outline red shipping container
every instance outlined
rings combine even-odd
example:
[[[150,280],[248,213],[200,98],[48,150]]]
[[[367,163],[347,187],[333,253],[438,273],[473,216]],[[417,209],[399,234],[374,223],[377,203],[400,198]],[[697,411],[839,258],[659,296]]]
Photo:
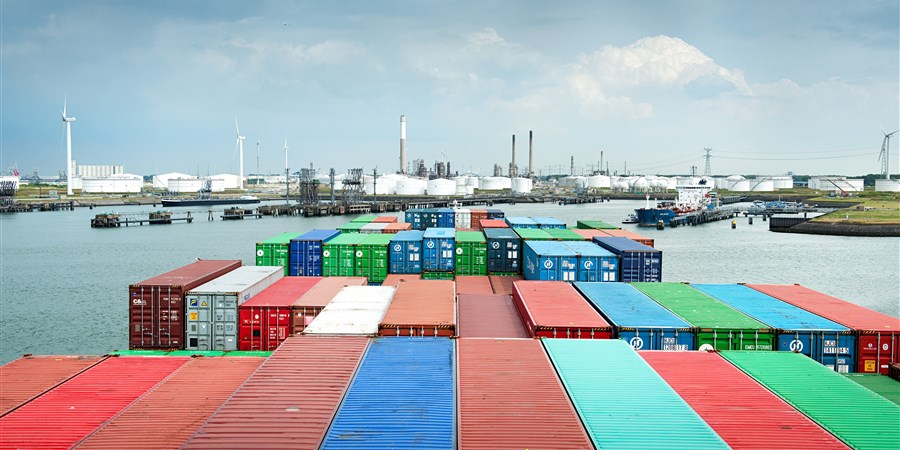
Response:
[[[521,318],[510,295],[486,294],[468,294],[458,293],[457,298],[458,320],[458,336],[469,338],[530,338],[529,334],[525,329]]]
[[[291,322],[293,335],[299,335],[305,328],[337,294],[343,287],[352,286],[366,286],[368,282],[367,277],[327,277],[322,279],[293,304],[293,318]]]
[[[603,231],[605,230],[593,229],[570,229],[574,232],[585,238],[586,241],[591,241],[593,237],[599,236],[602,237],[606,237],[610,236]]]
[[[513,298],[527,330],[532,337],[591,339],[611,339],[611,327],[567,281],[516,281],[513,287]]]
[[[500,340],[484,339],[458,339],[458,345],[459,449],[592,449],[593,445],[539,341],[527,339]]]
[[[493,294],[493,289],[491,285],[490,280],[487,276],[456,276],[456,288],[457,294]]]
[[[185,319],[184,295],[192,289],[240,267],[242,262],[238,260],[200,260],[185,266],[129,286],[129,349],[184,349]]]
[[[424,280],[420,281],[409,281],[400,283],[379,327],[379,336],[440,336],[451,337],[455,335],[456,314],[455,307],[455,283],[451,280]]]
[[[218,357],[214,358],[194,358],[94,433],[79,443],[75,448],[84,449],[179,449],[191,436],[247,379],[266,359],[257,357]]]
[[[864,373],[881,373],[887,375],[891,363],[900,362],[900,319],[836,298],[800,285],[778,285],[746,284],[748,287],[853,329],[858,337],[858,347],[856,356],[858,361],[857,372]]]
[[[216,412],[191,438],[182,449],[222,449],[275,448],[318,449],[360,362],[368,344],[368,338],[358,337],[295,336],[287,339],[231,397]]]
[[[494,219],[483,219],[479,221],[480,229],[495,228],[509,228],[508,224],[504,220]]]
[[[395,216],[379,216],[372,220],[372,223],[397,223],[399,219]]]
[[[639,353],[650,365],[713,429],[732,448],[769,450],[775,445],[780,448],[801,449],[844,449],[848,447],[813,421],[714,352],[643,351]]]
[[[654,247],[654,239],[646,237],[637,233],[626,230],[618,229],[620,230],[598,230],[604,233],[609,236],[616,237],[623,237],[628,238],[634,241],[650,247]]]
[[[411,230],[411,223],[389,223],[383,230],[382,228],[382,233],[391,233],[395,234],[400,231],[407,231]]]
[[[478,230],[482,230],[483,228],[480,223],[481,220],[487,220],[488,214],[486,210],[482,209],[473,209],[469,211],[471,216],[470,220],[472,228]]]
[[[171,357],[118,357],[105,360],[41,396],[0,418],[0,448],[17,448],[66,449],[87,436],[189,360],[189,358]]]
[[[288,337],[292,334],[292,328],[294,313],[294,304],[324,278],[320,277],[284,277],[239,306],[238,311],[239,338],[238,345],[238,350],[255,350],[270,351],[275,349]]]
[[[514,282],[522,280],[524,279],[520,276],[497,276],[491,275],[489,278],[494,294],[507,295],[512,295]]]
[[[4,415],[59,385],[102,361],[105,357],[95,356],[24,356],[0,367],[0,416]]]
[[[399,283],[407,281],[421,281],[422,279],[421,275],[415,274],[388,274],[382,284],[382,286],[391,286],[395,287],[399,285]]]

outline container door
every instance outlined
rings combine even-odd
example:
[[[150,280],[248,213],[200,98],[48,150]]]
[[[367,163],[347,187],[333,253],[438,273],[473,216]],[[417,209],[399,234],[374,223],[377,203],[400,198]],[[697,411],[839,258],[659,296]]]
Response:
[[[894,333],[878,333],[876,334],[862,334],[858,336],[858,348],[857,355],[858,363],[857,367],[859,372],[864,373],[877,373],[888,374],[890,364],[897,361],[897,345],[900,345],[900,334]]]

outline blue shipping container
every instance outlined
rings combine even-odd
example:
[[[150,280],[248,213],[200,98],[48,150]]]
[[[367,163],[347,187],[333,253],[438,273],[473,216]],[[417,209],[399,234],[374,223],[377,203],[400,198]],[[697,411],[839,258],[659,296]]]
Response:
[[[424,209],[410,209],[405,212],[405,222],[410,223],[413,230],[424,230],[423,221],[424,213],[427,211]]]
[[[599,246],[591,242],[583,241],[561,241],[562,244],[576,253],[577,257],[576,276],[576,281],[589,282],[614,282],[618,281],[618,256]]]
[[[538,226],[531,218],[525,217],[506,217],[505,220],[509,227],[514,228],[538,228]]]
[[[417,274],[422,272],[422,244],[424,231],[412,230],[414,231],[402,231],[397,233],[391,240],[389,248],[389,273],[396,274]]]
[[[423,263],[422,267],[423,271],[434,272],[453,272],[455,265],[455,229],[451,227],[449,228],[429,228],[425,230],[423,237]]]
[[[575,281],[577,262],[577,254],[558,241],[525,241],[523,251],[523,275],[526,280],[559,281]]]
[[[486,209],[487,213],[487,218],[490,219],[503,219],[505,218],[505,214],[502,210],[498,209]]]
[[[662,282],[662,252],[657,249],[638,243],[630,239],[622,237],[594,237],[593,242],[619,256],[619,282]]]
[[[538,228],[553,228],[562,229],[566,228],[566,224],[558,219],[551,217],[529,217],[536,224]]]
[[[574,285],[590,303],[613,325],[617,338],[626,341],[637,350],[695,350],[695,334],[692,327],[685,321],[629,284],[623,283],[587,283],[579,282]]]
[[[488,273],[521,273],[521,239],[511,228],[489,228],[484,230],[487,245],[488,267],[487,266]]]
[[[455,213],[454,209],[450,208],[438,208],[437,211],[438,217],[436,227],[441,228],[448,228],[455,229]]]
[[[396,448],[447,449],[455,447],[455,354],[453,341],[447,338],[407,337],[389,337],[373,339],[324,439],[321,449],[381,449]]]
[[[322,245],[341,233],[336,230],[315,229],[291,239],[289,246],[289,276],[322,276]]]
[[[775,329],[777,336],[777,350],[801,353],[836,371],[844,373],[852,372],[856,366],[856,351],[857,339],[849,328],[745,286],[734,284],[691,284],[694,288]]]

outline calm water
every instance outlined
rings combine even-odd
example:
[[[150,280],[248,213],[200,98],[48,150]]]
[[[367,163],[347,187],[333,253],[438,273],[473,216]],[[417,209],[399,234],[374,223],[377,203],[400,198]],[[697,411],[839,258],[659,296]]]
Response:
[[[91,229],[88,222],[94,214],[108,210],[80,208],[73,212],[38,212],[0,216],[0,365],[24,354],[102,354],[111,350],[127,348],[127,286],[198,259],[242,259],[245,264],[254,264],[255,242],[285,232],[303,232],[313,228],[334,228],[348,221],[351,216],[319,218],[273,217],[229,222],[200,220],[163,226],[142,226],[114,229]],[[795,235],[768,232],[768,223],[757,218],[751,226],[741,217],[733,230],[729,221],[659,231],[622,225],[656,240],[656,247],[663,251],[663,280],[714,283],[752,282],[785,284],[797,283],[894,316],[900,316],[900,238],[872,238]],[[615,201],[598,204],[565,206],[551,205],[499,205],[508,215],[557,217],[573,227],[578,219],[600,219],[614,224],[644,201]],[[146,206],[116,207],[119,213],[134,213],[153,209]],[[198,217],[206,219],[205,210],[193,207]]]

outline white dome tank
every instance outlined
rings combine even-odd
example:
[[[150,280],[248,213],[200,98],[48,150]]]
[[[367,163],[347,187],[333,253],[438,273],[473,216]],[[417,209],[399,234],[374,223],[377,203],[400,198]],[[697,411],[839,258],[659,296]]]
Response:
[[[396,195],[424,195],[425,193],[427,184],[425,180],[414,178],[405,178],[396,182]]]
[[[387,195],[396,194],[396,187],[397,181],[395,180],[384,177],[378,177],[377,180],[373,180],[371,176],[369,179],[364,181],[364,193],[371,196],[374,190],[377,195]]]
[[[728,190],[736,192],[750,192],[750,182],[745,179],[741,179],[743,180],[733,181]]]
[[[610,177],[605,175],[594,175],[588,178],[588,187],[593,188],[610,188],[611,184]]]
[[[454,180],[442,179],[435,179],[427,181],[426,193],[430,196],[451,196],[456,194],[456,183]]]
[[[773,180],[769,179],[756,179],[749,181],[750,185],[750,190],[753,192],[770,192],[774,191],[774,184]]]
[[[474,176],[471,176],[467,178],[466,185],[467,187],[471,187],[475,189],[478,189],[480,185],[479,182],[479,178]]]
[[[632,185],[632,190],[636,192],[644,192],[648,190],[649,184],[645,177],[641,177],[636,179]]]
[[[775,189],[791,189],[794,187],[793,182],[793,178],[789,176],[781,176],[777,177],[772,177]]]
[[[518,177],[511,180],[511,188],[513,192],[520,193],[531,193],[532,189],[532,179]]]

